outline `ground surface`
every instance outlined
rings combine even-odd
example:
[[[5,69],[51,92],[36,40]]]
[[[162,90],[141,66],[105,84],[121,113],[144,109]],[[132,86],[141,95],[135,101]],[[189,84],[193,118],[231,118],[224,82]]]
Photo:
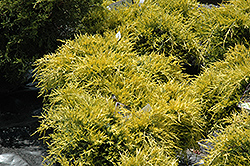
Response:
[[[42,155],[45,155],[46,150],[46,146],[38,139],[38,135],[31,136],[36,130],[39,125],[38,118],[34,117],[40,114],[42,109],[42,100],[37,97],[38,93],[38,89],[31,87],[26,86],[15,90],[7,91],[3,88],[1,89],[0,100],[0,166],[38,166],[42,165],[43,160]]]

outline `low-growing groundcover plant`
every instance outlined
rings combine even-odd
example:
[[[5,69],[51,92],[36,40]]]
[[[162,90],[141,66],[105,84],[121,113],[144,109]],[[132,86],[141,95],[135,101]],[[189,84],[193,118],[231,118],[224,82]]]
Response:
[[[174,163],[176,153],[184,151],[188,148],[197,146],[196,142],[201,138],[201,128],[204,121],[200,118],[198,102],[187,94],[189,82],[186,80],[187,75],[182,73],[178,59],[154,53],[149,55],[139,56],[135,53],[127,40],[122,40],[117,43],[117,39],[114,32],[110,32],[104,37],[97,35],[93,36],[85,35],[80,35],[76,40],[69,41],[54,54],[50,54],[37,61],[37,78],[40,82],[41,91],[45,93],[52,89],[48,96],[49,104],[45,106],[46,112],[43,116],[42,124],[38,131],[43,132],[49,129],[54,129],[54,134],[44,137],[49,139],[50,156],[47,159],[64,164],[72,162],[76,164],[81,162],[86,164],[95,165],[100,162],[109,165],[115,165],[121,162],[121,156],[125,155],[123,159],[132,160],[133,156],[137,155],[139,148],[146,147],[151,149],[158,148],[162,151],[162,155],[157,156],[153,153],[149,153],[146,149],[142,149],[141,157],[149,158],[149,162]],[[100,104],[83,103],[87,95],[89,100],[103,103],[109,111],[109,114],[102,112],[105,107]],[[120,108],[118,104],[110,99],[113,93],[117,97],[118,102],[129,106],[129,108]],[[88,123],[84,117],[91,114],[95,118],[101,116],[103,122],[94,121],[89,117]],[[153,108],[148,111],[140,110],[148,104]],[[157,147],[153,147],[148,143],[155,140]],[[78,126],[80,131],[74,130],[74,126]],[[95,133],[100,133],[101,136],[96,137]],[[101,112],[96,112],[95,109],[101,109]],[[76,132],[76,135],[73,134],[68,131]],[[108,143],[102,140],[95,139],[105,139]],[[113,138],[115,133],[117,138]],[[84,134],[88,138],[83,137]]]
[[[116,112],[113,101],[105,99],[101,97],[94,97],[79,88],[72,89],[72,85],[70,88],[67,88],[62,91],[53,93],[55,101],[51,101],[52,106],[45,112],[47,113],[43,115],[45,119],[41,125],[42,131],[50,128],[54,129],[53,134],[48,136],[49,142],[49,156],[47,156],[48,165],[57,162],[63,165],[115,165],[125,161],[121,161],[121,156],[128,157],[128,160],[133,160],[130,158],[138,155],[138,150],[144,146],[148,146],[140,156],[149,163],[155,163],[160,162],[165,165],[176,162],[173,157],[173,152],[169,147],[170,142],[158,141],[164,138],[154,136],[155,133],[150,134],[149,132],[154,130],[152,124],[159,125],[161,124],[152,123],[148,116],[149,112],[143,115],[143,112],[135,114],[131,112],[130,117],[126,117]],[[156,155],[152,150],[157,147],[163,155]],[[155,146],[150,146],[147,144],[155,139],[158,139]],[[142,122],[133,127],[134,122],[139,120]],[[170,140],[169,135],[164,137],[166,140]],[[132,157],[126,156],[126,153],[130,153]],[[65,104],[56,104],[60,102]],[[69,102],[73,105],[69,106]],[[162,135],[162,133],[158,131],[158,133]],[[73,91],[77,92],[74,95]],[[143,162],[141,160],[137,162]]]
[[[209,137],[208,142],[212,143],[213,148],[208,148],[209,155],[203,159],[205,164],[204,163],[205,166],[212,165],[218,165],[222,166],[231,165],[249,165],[250,161],[250,125],[249,112],[246,110],[242,110],[242,112],[235,114],[230,117],[226,119],[226,122],[230,124],[220,132],[216,132],[217,136],[216,137],[211,135]]]
[[[208,150],[209,154],[204,160],[204,165],[221,165],[225,164],[230,165],[232,160],[243,165],[248,165],[249,158],[247,145],[250,134],[247,125],[249,121],[248,114],[237,107],[245,88],[250,82],[250,53],[247,36],[243,38],[232,38],[239,33],[244,35],[248,33],[247,26],[247,19],[240,18],[244,23],[229,27],[226,21],[218,22],[206,19],[211,13],[202,11],[207,9],[195,8],[196,2],[180,0],[174,2],[170,0],[166,1],[148,1],[144,4],[135,3],[129,6],[109,11],[105,16],[108,26],[112,21],[117,26],[114,30],[107,29],[102,33],[76,35],[75,40],[65,40],[63,45],[53,53],[45,55],[35,62],[36,69],[35,76],[39,83],[40,93],[48,99],[44,105],[44,112],[41,117],[41,124],[37,131],[48,144],[47,166],[57,162],[63,165],[178,165],[181,156],[185,155],[188,148],[198,149],[198,141],[205,138],[212,143],[214,148]],[[184,64],[197,64],[203,69],[195,76],[185,73]],[[226,17],[232,9],[231,4],[238,8],[244,6],[232,1],[222,9],[210,9],[215,13],[214,16],[224,10]],[[220,131],[217,137],[209,136],[215,131]],[[230,151],[224,150],[232,145],[235,148]],[[239,14],[247,13],[246,7]],[[238,117],[241,124],[236,120],[229,120]],[[202,22],[203,17],[208,22]],[[241,142],[241,147],[237,144]],[[227,30],[223,29],[224,25]]]
[[[238,104],[243,93],[250,81],[250,53],[249,49],[242,45],[236,45],[235,47],[230,49],[225,55],[225,60],[216,62],[211,65],[198,76],[193,82],[193,87],[197,96],[201,101],[202,111],[203,117],[206,121],[206,126],[204,129],[205,135],[211,132],[212,127],[216,130],[215,126],[222,123],[222,119],[231,115],[234,111],[239,111]]]
[[[249,28],[250,24],[249,15],[249,8],[250,0],[230,0],[228,1],[224,1],[228,3],[221,4],[217,7],[211,7],[211,8],[201,5],[197,8],[199,12],[192,12],[193,16],[196,16],[195,23],[191,25],[194,27],[194,31],[199,37],[200,43],[202,47],[200,51],[202,52],[204,58],[205,66],[210,62],[214,62],[220,59],[224,59],[224,55],[227,51],[229,47],[233,47],[237,44],[243,44],[247,45],[249,41],[249,32],[250,34]]]
[[[249,78],[250,76],[250,50],[242,45],[236,45],[235,47],[230,49],[225,55],[225,60],[216,62],[214,63],[201,74],[193,83],[197,95],[199,96],[202,109],[202,116],[207,123],[203,129],[204,135],[208,135],[208,138],[202,141],[209,143],[209,148],[206,147],[208,155],[203,159],[204,165],[250,165],[249,154],[250,154],[249,147],[250,140],[249,115],[249,111],[241,110],[238,106],[242,95],[250,82]]]

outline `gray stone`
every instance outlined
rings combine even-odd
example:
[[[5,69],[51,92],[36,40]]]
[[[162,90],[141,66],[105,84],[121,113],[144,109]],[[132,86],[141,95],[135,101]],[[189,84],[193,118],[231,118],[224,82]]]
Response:
[[[4,153],[6,154],[1,154],[0,157],[0,165],[3,166],[28,166],[30,165],[19,156],[13,153]]]
[[[134,3],[133,0],[120,0],[120,1],[113,3],[107,6],[108,9],[111,10],[116,10],[120,7],[127,7],[133,4]]]

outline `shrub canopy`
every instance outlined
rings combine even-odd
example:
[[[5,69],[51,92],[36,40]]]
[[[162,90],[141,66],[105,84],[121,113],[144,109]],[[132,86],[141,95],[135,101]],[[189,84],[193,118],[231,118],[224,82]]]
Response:
[[[49,105],[45,107],[47,111],[43,116],[44,119],[39,130],[41,132],[45,131],[50,128],[55,129],[56,136],[48,136],[54,144],[50,146],[51,150],[51,154],[57,154],[56,156],[52,155],[48,157],[48,160],[62,162],[60,158],[70,154],[74,156],[66,156],[65,160],[68,162],[77,158],[77,162],[83,160],[87,163],[94,164],[100,159],[93,159],[93,155],[102,156],[108,160],[101,161],[114,164],[120,162],[121,154],[125,154],[136,155],[137,149],[152,140],[157,140],[158,147],[162,148],[162,154],[172,157],[178,152],[189,147],[195,147],[198,140],[201,136],[201,127],[203,123],[199,113],[196,100],[191,98],[187,92],[188,81],[186,80],[187,75],[182,73],[181,67],[179,64],[179,60],[171,56],[167,57],[163,55],[154,53],[142,56],[133,51],[130,42],[126,39],[121,39],[118,43],[114,32],[110,32],[103,37],[99,35],[92,36],[86,35],[81,35],[73,41],[69,41],[54,54],[47,55],[37,61],[37,77],[40,81],[41,91],[45,93],[50,90],[53,89],[49,94]],[[109,131],[101,129],[96,133],[100,132],[107,140],[111,141],[112,132],[119,134],[119,141],[111,144],[122,144],[116,149],[109,149],[109,154],[103,152],[96,154],[96,151],[101,151],[99,146],[104,146],[102,142],[96,146],[99,150],[91,146],[89,153],[92,159],[83,156],[82,160],[78,151],[75,152],[71,151],[72,147],[85,148],[85,145],[74,145],[70,143],[69,147],[61,147],[61,150],[55,147],[61,146],[61,141],[66,139],[66,130],[57,130],[57,126],[66,125],[62,128],[70,129],[73,132],[80,133],[72,129],[75,128],[63,123],[68,121],[66,116],[72,116],[75,118],[69,123],[84,127],[90,126],[84,123],[80,125],[78,121],[87,121],[76,115],[80,110],[87,111],[79,114],[90,114],[94,117],[99,116],[105,119],[102,125],[90,119],[88,120],[93,126],[108,127]],[[96,112],[96,105],[102,109],[102,104],[84,104],[81,100],[85,100],[83,93],[87,95],[90,100],[96,100],[96,102],[112,103],[111,96],[115,95],[119,103],[114,103],[106,106],[110,113],[108,117],[104,112]],[[171,158],[159,156],[163,162],[173,162]],[[96,141],[87,140],[83,137],[80,139],[90,145]],[[67,139],[74,140],[80,140],[78,137],[71,136]],[[120,102],[130,108],[119,108]],[[142,110],[147,105],[151,105],[148,111]],[[95,139],[96,135],[90,135],[88,139]],[[92,133],[91,129],[86,129],[86,134]],[[147,150],[142,155],[147,158]],[[61,133],[64,138],[61,140]],[[57,122],[57,118],[62,119]]]
[[[240,0],[233,0],[218,8],[199,5],[196,1],[177,0],[157,1],[149,0],[142,4],[136,3],[118,7],[114,10],[108,10],[108,0],[102,4],[104,10],[89,12],[89,14],[97,12],[103,26],[93,34],[79,34],[72,40],[60,40],[64,44],[53,53],[47,54],[35,62],[36,69],[35,76],[38,81],[41,94],[46,96],[46,102],[41,120],[41,124],[37,132],[44,133],[42,138],[50,145],[47,158],[48,164],[59,163],[63,165],[132,165],[134,161],[137,165],[177,165],[183,155],[187,155],[185,150],[199,148],[197,142],[206,137],[209,141],[215,144],[214,149],[209,150],[209,154],[204,160],[205,164],[213,163],[219,165],[236,162],[246,166],[249,157],[243,145],[248,145],[248,139],[241,138],[249,137],[247,123],[247,113],[238,108],[240,98],[249,82],[250,70],[249,32],[248,1]],[[187,64],[191,66],[197,65],[202,70],[196,75],[190,75],[186,73]],[[242,141],[242,145],[229,152],[224,152],[228,145],[234,145]],[[243,123],[236,125],[236,121],[230,119],[237,112]],[[209,135],[215,131],[219,131],[218,137],[213,138]],[[235,142],[231,142],[234,138]]]

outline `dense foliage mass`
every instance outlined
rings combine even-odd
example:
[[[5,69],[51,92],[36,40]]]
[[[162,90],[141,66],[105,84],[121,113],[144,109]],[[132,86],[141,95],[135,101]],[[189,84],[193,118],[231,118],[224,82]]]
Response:
[[[249,49],[242,45],[237,45],[231,49],[224,55],[226,60],[215,62],[207,68],[194,80],[192,85],[195,90],[196,97],[201,100],[202,110],[203,117],[206,119],[206,127],[204,128],[204,132],[209,132],[215,125],[221,124],[221,120],[226,117],[230,116],[234,111],[240,111],[240,108],[238,108],[239,99],[240,99],[245,89],[249,83],[250,73],[250,59],[249,55],[250,55]]]
[[[206,150],[210,153],[203,160],[205,165],[249,165],[249,112],[238,107],[241,96],[250,82],[250,62],[249,35],[249,0],[232,0],[219,7],[211,7],[203,6],[192,0],[149,0],[144,3],[121,3],[108,6],[112,1],[106,1],[101,4],[103,11],[93,11],[101,20],[101,29],[90,28],[93,33],[83,33],[75,36],[74,40],[62,40],[64,44],[53,53],[45,55],[35,62],[36,69],[35,76],[38,81],[41,95],[45,95],[44,113],[41,117],[41,124],[37,131],[48,144],[47,164],[59,163],[65,165],[177,165],[182,156],[186,155],[187,149],[199,149],[198,141],[204,140],[213,147]],[[191,67],[197,75],[193,75],[188,71]]]
[[[82,137],[85,133],[80,134],[80,138],[74,138],[85,144],[72,145],[74,144],[65,145],[70,150],[74,145],[79,150],[82,145],[84,150],[87,150],[85,146],[90,146],[88,153],[92,157],[98,151],[104,155],[106,149],[111,154],[106,155],[111,158],[105,162],[118,163],[121,153],[128,151],[129,154],[135,155],[137,150],[147,142],[152,140],[157,140],[157,147],[164,148],[162,153],[173,157],[175,153],[183,149],[196,146],[196,142],[201,138],[201,128],[203,121],[200,117],[196,100],[190,97],[187,92],[188,81],[186,79],[186,74],[182,74],[178,60],[173,57],[167,57],[161,54],[151,53],[150,55],[138,56],[130,47],[129,41],[123,40],[118,44],[114,33],[109,32],[108,35],[103,37],[99,35],[91,36],[88,35],[80,36],[73,41],[69,41],[55,54],[48,55],[37,61],[38,69],[37,77],[41,79],[41,91],[45,92],[54,89],[49,95],[50,103],[46,108],[48,109],[44,115],[44,120],[40,129],[42,131],[46,128],[55,128],[58,133],[65,139],[65,131],[59,131],[56,127],[52,127],[48,121],[54,120],[53,126],[60,126],[62,122],[60,114],[64,116],[75,116],[70,120],[65,120],[80,127],[79,131],[73,127],[67,126],[61,128],[79,133],[85,131],[80,128],[92,126],[94,131],[103,135],[100,139],[107,139],[112,147],[117,144],[118,148],[113,150],[103,145],[107,143],[102,141],[95,148],[89,145],[96,144],[91,135],[88,139]],[[73,153],[66,150],[65,152],[55,147],[60,147],[56,142],[60,143],[58,134],[51,149],[56,150],[53,154],[67,155],[67,153]],[[123,104],[129,106],[129,108],[121,108],[114,102],[110,99],[112,95],[116,96],[118,101]],[[99,116],[103,118],[101,125],[100,120],[92,121],[90,117],[86,117],[88,119],[88,125],[84,124],[86,120],[82,116],[86,116],[91,113],[94,119]],[[78,100],[86,100],[87,95],[92,100],[97,100],[98,108],[90,103],[86,104]],[[101,103],[106,104],[111,103],[109,107],[109,114],[105,113],[104,108]],[[101,159],[91,161],[85,156],[86,163],[94,164]],[[115,133],[119,135],[116,142],[112,142],[112,138]],[[152,109],[145,111],[143,109],[148,103]],[[99,127],[108,129],[97,131]],[[80,158],[79,154],[75,154],[75,157]],[[168,157],[161,162],[167,162]],[[71,142],[72,136],[67,141]],[[58,116],[58,122],[54,116]],[[102,112],[95,112],[96,109]],[[79,117],[74,115],[79,113]],[[49,112],[55,112],[53,115]],[[82,95],[86,92],[86,96]],[[91,131],[86,130],[87,133]]]
[[[214,147],[212,148],[208,148],[209,155],[208,156],[204,158],[205,164],[204,163],[205,166],[210,165],[221,166],[232,165],[245,165],[245,166],[249,165],[250,155],[250,139],[249,135],[250,131],[250,125],[249,112],[245,111],[243,111],[239,113],[241,114],[233,114],[232,117],[227,118],[226,122],[229,124],[227,127],[223,128],[223,130],[215,136],[210,135],[208,141],[211,142]]]

